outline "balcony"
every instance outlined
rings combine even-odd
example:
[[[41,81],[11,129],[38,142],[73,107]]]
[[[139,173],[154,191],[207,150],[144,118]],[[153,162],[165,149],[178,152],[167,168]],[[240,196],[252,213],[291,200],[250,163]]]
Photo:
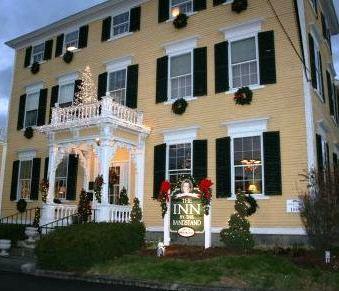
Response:
[[[98,101],[94,103],[86,104],[74,105],[64,108],[59,107],[58,104],[52,110],[52,116],[50,125],[42,126],[40,129],[41,132],[46,132],[63,130],[75,128],[81,128],[95,126],[99,124],[108,123],[113,124],[119,127],[133,130],[133,131],[149,133],[150,129],[143,124],[143,113],[120,104],[121,103],[116,102],[109,96],[104,96],[101,101]]]

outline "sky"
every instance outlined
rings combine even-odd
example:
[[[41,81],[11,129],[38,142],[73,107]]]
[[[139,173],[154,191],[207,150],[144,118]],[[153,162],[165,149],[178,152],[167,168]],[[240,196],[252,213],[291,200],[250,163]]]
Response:
[[[37,29],[87,8],[107,0],[0,0],[0,87],[0,127],[3,127],[6,121],[6,117],[8,101],[11,89],[12,70],[14,61],[14,50],[3,44],[7,41]],[[339,35],[332,38],[333,49],[335,68],[339,76]],[[339,0],[333,0],[336,7],[337,13],[339,16]]]

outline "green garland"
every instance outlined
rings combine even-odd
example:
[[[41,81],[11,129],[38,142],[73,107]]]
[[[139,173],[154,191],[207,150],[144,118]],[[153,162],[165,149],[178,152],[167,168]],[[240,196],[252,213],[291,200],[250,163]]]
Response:
[[[252,197],[254,196],[249,195],[247,196],[246,196],[245,200],[248,205],[249,203],[249,206],[247,208],[247,216],[250,216],[254,214],[255,213],[256,213],[258,207],[259,209],[259,204],[258,206],[256,199]]]

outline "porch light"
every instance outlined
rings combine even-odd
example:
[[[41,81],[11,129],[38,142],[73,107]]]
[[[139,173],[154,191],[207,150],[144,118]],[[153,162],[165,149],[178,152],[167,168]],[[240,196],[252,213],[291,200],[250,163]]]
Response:
[[[179,7],[175,7],[174,9],[173,7],[171,14],[172,12],[172,17],[174,18],[180,14],[180,8]]]
[[[96,138],[95,143],[96,141],[97,146],[100,146],[100,138]]]
[[[61,186],[59,190],[59,193],[60,197],[63,197],[66,192],[66,187],[65,186]]]
[[[252,185],[249,185],[248,191],[251,193],[257,193],[258,189],[257,191],[257,188],[255,184],[250,184]]]
[[[73,46],[71,46],[67,48],[67,51],[71,52],[77,49],[77,47]]]

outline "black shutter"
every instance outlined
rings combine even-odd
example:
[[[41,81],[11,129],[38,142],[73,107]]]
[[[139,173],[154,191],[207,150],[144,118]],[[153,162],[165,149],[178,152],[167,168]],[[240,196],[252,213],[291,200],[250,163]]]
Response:
[[[220,138],[216,140],[216,197],[219,198],[231,197],[232,193],[231,188],[231,150],[230,145],[231,147],[231,141],[230,137],[223,137],[225,138]]]
[[[202,179],[207,178],[208,170],[207,172],[208,158],[208,151],[207,140],[194,140],[193,143],[193,175],[194,179],[198,182]]]
[[[317,161],[318,171],[322,171],[323,169],[323,163],[324,165],[323,157],[322,140],[321,136],[317,134],[316,135],[316,145],[317,157]]]
[[[113,18],[109,17],[105,19],[104,19],[102,23],[102,32],[101,41],[107,41],[111,36],[111,25],[112,19]]]
[[[336,153],[333,153],[333,160],[334,174],[337,175],[338,165],[338,157]]]
[[[262,32],[258,34],[259,53],[260,75],[260,84],[272,84],[276,83],[276,69],[275,52],[274,35],[274,31],[268,31],[266,32]]]
[[[15,201],[17,198],[17,190],[18,180],[19,170],[20,162],[21,161],[17,160],[13,162],[12,177],[11,184],[11,188],[10,199],[11,201]]]
[[[264,157],[264,175],[265,195],[282,195],[282,187],[281,166],[281,161],[280,138],[280,132],[264,132],[263,135]]]
[[[225,3],[225,0],[213,0],[213,6],[221,5],[221,4]]]
[[[319,67],[321,79],[322,87],[322,93],[323,101],[325,102],[324,86],[323,73],[322,62],[322,58],[320,52],[318,53],[319,59],[320,67]]]
[[[59,86],[57,85],[55,86],[53,86],[51,91],[51,95],[50,110],[49,122],[51,122],[52,114],[52,108],[56,106],[54,105],[58,102]]]
[[[140,30],[141,12],[141,8],[140,6],[138,7],[132,8],[130,12],[130,26],[129,31],[132,32],[138,31]]]
[[[44,125],[45,123],[46,116],[47,98],[48,89],[46,88],[40,90],[39,103],[38,112],[37,125],[40,126]]]
[[[206,8],[206,0],[194,0],[193,5],[193,9],[194,11],[198,11],[205,10]]]
[[[24,125],[25,114],[26,96],[26,94],[24,94],[20,96],[19,106],[18,113],[17,130],[19,130],[23,129]]]
[[[31,58],[32,51],[32,47],[31,46],[27,48],[26,47],[25,59],[24,63],[24,67],[28,67],[30,66]]]
[[[80,79],[76,80],[75,79],[74,89],[74,93],[73,100],[74,102],[76,98],[76,94],[80,91],[80,87],[82,83],[82,80],[78,80]]]
[[[159,23],[164,22],[169,19],[169,0],[158,0],[158,21]]]
[[[167,101],[168,80],[168,56],[163,56],[165,57],[159,58],[157,60],[157,64],[156,83],[156,103],[159,103]]]
[[[68,167],[67,186],[66,200],[75,200],[76,198],[77,175],[78,173],[78,159],[76,155],[72,154],[69,155]]]
[[[105,97],[107,90],[107,76],[108,76],[107,72],[103,73],[98,76],[98,84],[97,95],[98,100],[101,100],[104,95]]]
[[[137,108],[137,104],[138,86],[138,64],[134,65],[128,66],[127,73],[127,83],[126,102],[126,106],[132,108]]]
[[[58,56],[62,55],[63,51],[64,38],[64,34],[60,34],[62,35],[58,35],[57,38],[56,44],[55,57],[60,57]]]
[[[194,96],[202,96],[207,95],[207,47],[202,47],[204,48],[198,48],[194,49]]]
[[[53,43],[53,39],[49,40],[48,39],[45,43],[44,58],[44,60],[50,60],[52,57]]]
[[[313,38],[310,33],[309,36],[309,48],[310,60],[311,72],[311,76],[312,84],[313,88],[317,89],[317,83],[316,70],[315,57],[314,42]]]
[[[215,45],[215,93],[220,93],[225,92],[229,90],[229,81],[228,60],[228,42],[226,41],[222,42]]]
[[[326,40],[327,38],[327,28],[325,20],[323,13],[321,13],[321,18],[322,28],[323,36]]]
[[[79,32],[79,40],[78,49],[87,47],[88,37],[89,26],[87,25],[80,27]]]
[[[161,184],[165,179],[166,177],[166,144],[161,144],[154,147],[154,166],[153,171],[154,169],[153,186],[153,198],[157,198],[158,196]]]
[[[33,200],[38,200],[39,192],[40,174],[41,159],[39,158],[34,158],[33,160],[32,173],[31,188],[31,192],[30,199]]]
[[[334,109],[332,95],[333,95],[332,86],[333,86],[332,83],[331,77],[329,72],[327,70],[326,73],[327,85],[328,93],[329,107],[330,111],[330,115],[333,116],[334,116]]]
[[[47,157],[45,158],[44,167],[44,179],[47,181],[49,177],[48,176],[48,171],[49,161],[49,157]]]

